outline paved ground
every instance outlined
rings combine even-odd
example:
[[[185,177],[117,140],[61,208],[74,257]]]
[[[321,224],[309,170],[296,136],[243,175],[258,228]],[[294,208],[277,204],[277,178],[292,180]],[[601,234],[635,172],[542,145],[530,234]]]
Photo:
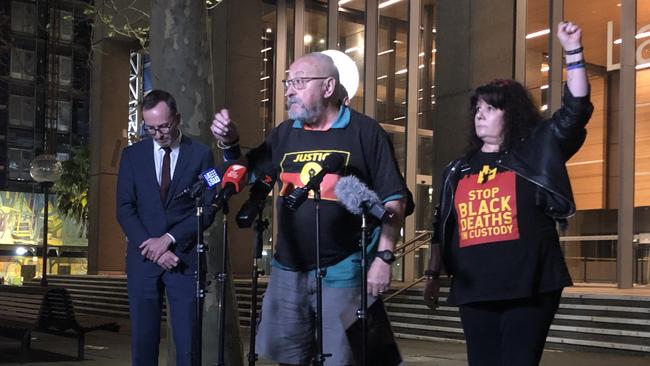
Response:
[[[86,350],[87,360],[80,362],[73,360],[76,353],[76,341],[37,333],[32,343],[33,350],[28,365],[86,366],[125,366],[130,364],[130,354],[129,335],[124,333],[93,332],[87,336],[87,345]],[[406,365],[425,366],[455,366],[466,365],[465,344],[408,340],[401,339],[399,345]],[[560,365],[577,366],[650,366],[650,355],[644,356],[616,353],[545,350],[541,365],[554,366]],[[19,342],[0,337],[0,365],[20,365],[18,355]],[[165,366],[165,344],[160,346],[162,352],[160,365]],[[273,365],[275,364],[262,360],[257,365]],[[245,333],[243,339],[249,339]]]

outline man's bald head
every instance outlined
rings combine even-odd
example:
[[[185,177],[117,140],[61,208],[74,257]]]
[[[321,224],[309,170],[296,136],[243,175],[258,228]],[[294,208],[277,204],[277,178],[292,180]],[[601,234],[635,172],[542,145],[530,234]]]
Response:
[[[297,59],[294,63],[306,63],[310,68],[314,75],[330,77],[334,78],[337,84],[339,83],[339,74],[338,69],[335,65],[331,57],[319,52],[313,52],[305,55]]]
[[[327,55],[320,53],[310,53],[299,58],[292,63],[289,70],[285,93],[289,118],[302,121],[309,125],[316,125],[328,122],[331,116],[336,117],[340,105],[337,92],[337,87],[339,83],[339,73],[332,59]],[[296,82],[300,82],[299,86]]]

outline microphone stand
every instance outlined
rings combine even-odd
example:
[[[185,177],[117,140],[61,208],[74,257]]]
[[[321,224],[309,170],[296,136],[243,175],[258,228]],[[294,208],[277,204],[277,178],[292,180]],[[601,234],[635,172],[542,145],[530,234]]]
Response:
[[[320,250],[320,205],[321,197],[320,184],[313,188],[315,205],[316,235],[316,275],[317,315],[317,352],[315,356],[315,366],[323,366],[326,358],[331,356],[331,354],[323,354],[323,327],[322,280],[325,275],[325,270],[321,268],[320,260],[321,255]]]
[[[201,366],[202,362],[202,331],[203,309],[206,285],[206,263],[205,252],[209,249],[204,243],[203,227],[204,223],[203,210],[203,194],[196,194],[195,199],[197,229],[196,240],[197,262],[195,276],[195,294],[196,298],[195,309],[195,329],[193,347],[193,359],[192,364],[195,366]]]
[[[367,245],[367,212],[363,208],[361,218],[361,240],[360,244],[361,248],[361,257],[360,261],[361,273],[361,306],[357,313],[357,318],[361,319],[362,331],[361,329],[362,337],[362,365],[366,366],[367,352],[367,312],[368,308],[367,299],[367,251],[366,253]]]
[[[255,346],[257,315],[257,300],[258,280],[259,276],[264,274],[264,270],[260,271],[258,265],[258,261],[262,258],[263,240],[263,232],[269,225],[268,220],[263,219],[264,204],[261,204],[258,210],[257,217],[254,228],[256,235],[253,244],[253,261],[251,278],[252,282],[251,290],[252,292],[251,299],[250,322],[249,326],[250,330],[248,362],[248,366],[254,366],[258,358]]]
[[[228,226],[227,217],[229,210],[228,202],[224,202],[222,209],[223,215],[223,229],[222,252],[222,271],[215,276],[220,284],[220,295],[218,311],[220,320],[218,333],[219,341],[219,349],[217,366],[225,366],[225,362],[224,358],[225,354],[225,334],[226,306],[227,265],[228,245]]]

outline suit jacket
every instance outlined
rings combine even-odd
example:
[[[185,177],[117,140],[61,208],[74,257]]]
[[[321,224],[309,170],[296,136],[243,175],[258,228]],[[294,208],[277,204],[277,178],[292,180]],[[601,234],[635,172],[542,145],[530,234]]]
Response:
[[[196,231],[197,225],[194,200],[187,195],[174,199],[177,194],[195,183],[199,174],[214,165],[211,149],[203,144],[184,136],[180,140],[179,155],[165,201],[160,198],[160,187],[157,180],[153,152],[153,140],[149,138],[123,149],[120,165],[117,186],[117,218],[127,238],[127,273],[139,273],[149,275],[162,274],[163,268],[142,256],[139,246],[148,239],[169,233],[177,240],[170,248],[180,259],[179,266],[175,269],[191,275],[196,267]],[[215,215],[207,208],[204,212],[204,229],[210,225]],[[203,199],[207,207],[214,196],[214,190],[206,190]]]

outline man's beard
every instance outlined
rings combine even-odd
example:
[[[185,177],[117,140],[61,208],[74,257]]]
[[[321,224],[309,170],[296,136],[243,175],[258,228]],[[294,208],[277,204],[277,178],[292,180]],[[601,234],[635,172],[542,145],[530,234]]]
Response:
[[[286,105],[288,112],[289,119],[294,120],[298,120],[304,123],[304,124],[311,125],[316,123],[318,118],[322,115],[325,108],[325,105],[322,103],[318,103],[310,108],[306,108],[302,101],[298,98],[293,98],[288,100]],[[296,104],[300,107],[298,111],[295,111],[291,109],[292,104]]]

